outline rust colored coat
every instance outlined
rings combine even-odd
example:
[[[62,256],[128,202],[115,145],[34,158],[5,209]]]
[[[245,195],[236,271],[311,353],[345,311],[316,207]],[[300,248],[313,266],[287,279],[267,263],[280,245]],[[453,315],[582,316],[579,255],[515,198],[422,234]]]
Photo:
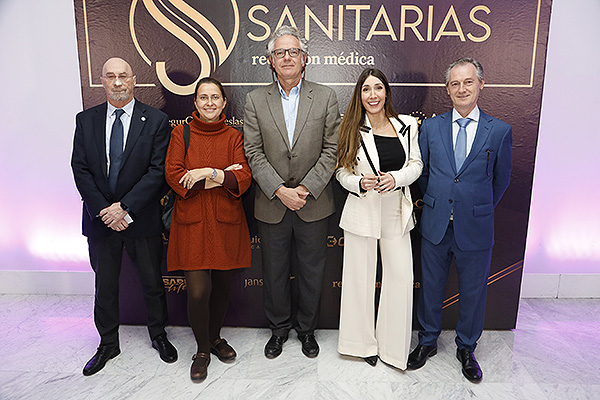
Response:
[[[184,160],[185,149],[182,124],[173,129],[165,163],[165,174],[167,182],[177,194],[172,219],[167,258],[167,270],[197,270],[208,269],[227,270],[247,267],[251,266],[251,249],[249,232],[240,196],[249,188],[251,181],[251,173],[244,153],[242,133],[224,124],[225,117],[222,113],[220,120],[214,123],[208,123],[199,119],[197,111],[194,111],[190,129],[190,141],[187,155]],[[233,191],[223,187],[198,190],[185,188],[178,182],[187,170],[209,167],[223,170],[227,167],[236,163],[243,165],[242,169],[233,171],[238,183],[238,191]]]

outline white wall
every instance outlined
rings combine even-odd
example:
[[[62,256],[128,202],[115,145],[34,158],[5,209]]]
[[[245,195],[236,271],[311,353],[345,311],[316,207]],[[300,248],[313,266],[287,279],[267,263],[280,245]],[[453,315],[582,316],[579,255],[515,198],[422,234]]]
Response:
[[[0,270],[21,269],[40,270],[47,269],[88,270],[85,239],[81,235],[81,204],[71,176],[70,163],[75,114],[82,108],[73,1],[68,0],[37,1],[33,0],[0,0],[0,53],[2,57],[0,64],[0,181],[3,185],[0,200]]]
[[[80,233],[80,201],[72,180],[69,164],[75,114],[82,109],[73,7],[72,0],[35,1],[31,0],[0,0],[0,80],[2,91],[0,98],[0,180],[3,194],[0,198],[0,282],[9,282],[13,289],[24,279],[33,279],[31,273],[14,274],[11,270],[49,270],[90,271],[86,259],[85,242]],[[597,295],[600,287],[600,193],[600,131],[592,119],[600,112],[600,54],[596,26],[600,16],[600,2],[596,0],[555,0],[553,6],[541,123],[527,249],[525,258],[523,295],[546,296]],[[48,283],[48,274],[40,274],[39,281]],[[12,290],[1,283],[0,293]],[[591,274],[579,280],[576,274]],[[53,290],[44,284],[44,292]],[[46,258],[40,263],[40,254]]]
[[[553,5],[546,68],[546,74],[529,227],[524,269],[523,295],[566,296],[600,296],[600,144],[600,131],[597,120],[600,112],[600,46],[598,42],[597,24],[600,17],[600,2],[596,0],[554,0]]]

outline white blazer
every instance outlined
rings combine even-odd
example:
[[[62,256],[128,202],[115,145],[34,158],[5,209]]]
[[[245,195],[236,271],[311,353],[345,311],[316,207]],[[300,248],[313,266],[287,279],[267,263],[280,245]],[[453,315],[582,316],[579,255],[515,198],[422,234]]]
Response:
[[[352,172],[346,168],[337,168],[336,173],[336,178],[345,189],[349,191],[342,213],[339,226],[344,230],[360,236],[381,239],[381,194],[372,189],[366,192],[360,192],[360,180],[363,174],[374,173],[367,159],[366,153],[361,145],[357,154],[357,164]],[[412,217],[413,204],[408,185],[412,184],[421,174],[423,168],[418,141],[418,126],[415,118],[407,115],[398,115],[398,120],[392,118],[390,121],[397,133],[406,155],[406,159],[402,169],[395,171],[389,171],[394,178],[399,194],[400,209],[402,222],[402,234],[404,235],[414,228],[414,223]],[[367,129],[360,131],[365,146],[376,170],[380,169],[379,158],[369,119],[365,118]]]

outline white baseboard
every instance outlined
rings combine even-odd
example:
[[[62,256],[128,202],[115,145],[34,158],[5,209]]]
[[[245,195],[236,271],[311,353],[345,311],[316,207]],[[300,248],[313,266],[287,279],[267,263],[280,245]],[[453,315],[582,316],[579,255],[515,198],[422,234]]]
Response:
[[[94,295],[94,273],[91,271],[82,272],[70,271],[10,271],[0,270],[0,294],[54,294],[77,295]]]
[[[0,294],[54,294],[77,295],[94,295],[94,273],[90,271],[83,272],[65,271],[6,271],[0,270]],[[521,298],[600,298],[600,274],[523,274],[521,293]]]
[[[521,298],[600,298],[600,274],[524,274],[522,279]]]

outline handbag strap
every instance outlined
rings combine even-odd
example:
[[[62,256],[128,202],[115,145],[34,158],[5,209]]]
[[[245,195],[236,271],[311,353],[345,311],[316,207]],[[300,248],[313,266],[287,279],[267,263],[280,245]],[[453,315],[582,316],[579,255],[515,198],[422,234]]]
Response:
[[[408,134],[408,153],[406,156],[408,160],[410,157],[410,151],[411,141],[410,134],[411,130],[410,129],[410,125],[405,124],[400,118],[396,117],[395,118],[402,126],[399,132],[400,134],[404,135]],[[368,152],[363,140],[362,136],[361,134],[360,141],[361,145],[366,156],[369,164],[371,168],[375,175],[379,175],[379,173],[376,169]],[[370,132],[371,128],[366,126],[362,126],[358,129],[363,132]],[[405,187],[400,188],[406,197]]]
[[[361,134],[360,141],[361,145],[365,154],[367,158],[367,160],[372,170],[375,175],[379,175],[378,171],[377,170],[374,165],[365,145]],[[359,130],[365,132],[369,132],[371,128],[364,126],[363,126],[359,128]]]
[[[185,123],[184,124],[184,138],[185,150],[184,159],[186,155],[187,156],[188,149],[189,147],[191,133],[190,135],[190,128],[189,124]]]

